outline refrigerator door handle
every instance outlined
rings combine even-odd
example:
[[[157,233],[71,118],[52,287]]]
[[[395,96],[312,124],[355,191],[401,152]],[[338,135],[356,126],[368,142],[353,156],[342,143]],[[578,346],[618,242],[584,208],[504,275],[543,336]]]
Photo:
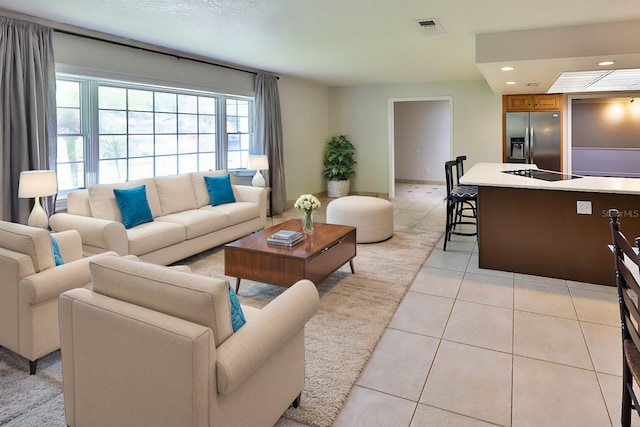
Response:
[[[524,155],[524,160],[525,164],[527,164],[531,163],[530,158],[530,152],[529,127],[525,127],[525,134]]]
[[[534,162],[534,128],[532,127],[531,126],[530,131],[529,143],[530,151],[529,149],[530,163],[533,164]]]

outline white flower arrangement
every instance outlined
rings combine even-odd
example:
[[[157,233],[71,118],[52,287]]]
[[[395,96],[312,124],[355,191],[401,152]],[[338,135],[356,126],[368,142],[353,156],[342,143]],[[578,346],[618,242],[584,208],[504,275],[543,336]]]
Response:
[[[297,209],[303,210],[308,212],[313,211],[321,207],[321,203],[318,198],[311,194],[302,194],[297,200],[293,206]]]

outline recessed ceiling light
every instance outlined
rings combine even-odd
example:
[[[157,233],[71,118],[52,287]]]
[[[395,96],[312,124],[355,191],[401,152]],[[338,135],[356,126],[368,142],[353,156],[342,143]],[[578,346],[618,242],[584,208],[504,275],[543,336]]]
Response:
[[[515,68],[510,66],[504,66],[506,67],[502,67],[501,70],[504,71],[511,71]]]
[[[612,65],[616,62],[614,61],[603,61],[598,63],[599,66],[607,66]]]
[[[514,85],[517,83],[514,81],[509,81],[505,83],[508,85]]]

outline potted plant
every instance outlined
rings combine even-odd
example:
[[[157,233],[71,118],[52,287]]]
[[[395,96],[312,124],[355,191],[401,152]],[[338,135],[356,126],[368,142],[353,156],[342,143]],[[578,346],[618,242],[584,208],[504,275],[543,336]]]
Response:
[[[356,163],[353,157],[355,149],[354,145],[350,142],[347,136],[343,135],[331,137],[327,144],[324,157],[324,168],[323,175],[328,181],[327,183],[328,197],[335,198],[349,195],[350,178],[355,172],[353,167]]]

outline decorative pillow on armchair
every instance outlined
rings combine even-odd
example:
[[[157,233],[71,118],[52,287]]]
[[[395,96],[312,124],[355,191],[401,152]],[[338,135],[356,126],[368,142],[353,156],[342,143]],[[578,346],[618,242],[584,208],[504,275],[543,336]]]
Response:
[[[229,292],[229,297],[231,312],[231,318],[233,331],[234,333],[243,326],[246,322],[239,300],[231,284],[227,281]]]
[[[55,237],[51,235],[50,236],[55,264],[56,266],[63,265],[64,261],[61,255],[61,254],[58,243]]]

